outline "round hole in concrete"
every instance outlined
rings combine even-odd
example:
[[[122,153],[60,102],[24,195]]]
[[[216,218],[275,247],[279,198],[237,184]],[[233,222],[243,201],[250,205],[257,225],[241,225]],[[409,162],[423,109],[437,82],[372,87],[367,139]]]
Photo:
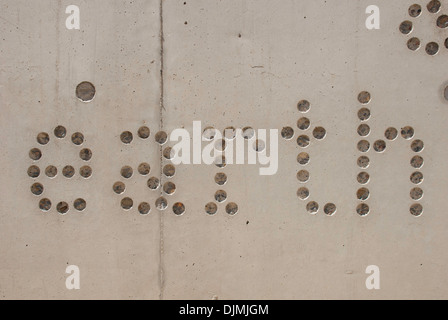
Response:
[[[119,182],[115,182],[113,186],[113,190],[116,194],[120,194],[124,193],[126,188],[124,183],[117,181]]]
[[[43,211],[49,211],[51,208],[52,203],[51,202],[49,199],[45,198],[39,201],[39,208]]]
[[[133,200],[131,198],[127,197],[126,197],[122,199],[120,203],[122,208],[125,210],[130,210],[133,206]]]
[[[30,189],[33,194],[38,196],[42,194],[44,190],[44,188],[42,184],[40,183],[36,183],[32,184]]]
[[[185,212],[185,206],[184,204],[180,202],[177,202],[173,205],[172,210],[173,208],[173,213],[179,216],[184,214]]]
[[[138,207],[138,210],[140,214],[145,215],[149,213],[150,211],[150,204],[146,202],[141,202]]]
[[[37,178],[40,174],[40,168],[37,166],[33,165],[29,167],[27,171],[28,176],[32,178]]]
[[[93,100],[95,96],[96,90],[93,84],[87,81],[82,81],[84,82],[79,83],[76,88],[76,97],[80,100],[84,102],[89,102]]]
[[[81,198],[79,198],[75,200],[73,205],[74,207],[77,211],[81,211],[85,210],[86,206],[86,201],[83,199]]]
[[[120,136],[120,140],[125,144],[130,144],[132,142],[133,138],[133,137],[132,133],[128,131],[123,131],[125,132],[122,132]]]
[[[72,142],[76,145],[81,145],[84,141],[84,137],[82,133],[78,132],[74,133],[73,133],[71,137]]]
[[[48,134],[49,133],[43,132],[42,132],[38,134],[36,140],[37,138],[37,142],[42,145],[46,145],[49,142],[50,138]]]
[[[72,178],[74,176],[75,172],[75,170],[73,166],[68,165],[64,167],[62,171],[63,176],[67,178]]]
[[[69,210],[69,206],[67,202],[62,201],[57,204],[56,208],[59,213],[63,215],[64,214],[66,214]]]

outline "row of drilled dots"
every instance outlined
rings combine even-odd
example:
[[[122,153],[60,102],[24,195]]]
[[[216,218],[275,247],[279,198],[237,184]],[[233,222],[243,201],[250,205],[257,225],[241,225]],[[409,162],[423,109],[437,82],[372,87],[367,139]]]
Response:
[[[147,181],[148,188],[153,191],[158,190],[160,186],[160,180],[156,177],[150,177]],[[147,176],[150,174],[151,168],[149,164],[144,162],[138,166],[137,170],[141,176]],[[176,190],[176,186],[173,182],[169,181],[163,185],[163,190],[166,195],[173,195]],[[123,197],[120,203],[123,210],[131,210],[134,205],[132,198],[128,197]],[[113,191],[117,194],[122,195],[126,190],[126,184],[120,181],[116,181],[113,186]],[[150,138],[150,128],[143,126],[138,129],[137,133],[138,137],[144,140]],[[130,179],[133,175],[133,168],[127,165],[126,165],[121,168],[120,173],[124,179]],[[158,210],[164,210],[168,207],[168,202],[166,198],[161,196],[155,201],[155,205]],[[133,134],[128,131],[123,131],[120,136],[120,140],[125,144],[130,144],[133,140]],[[168,178],[174,177],[175,173],[175,167],[171,164],[163,166],[163,174]],[[167,135],[165,131],[156,132],[155,140],[158,144],[162,145],[167,142]],[[151,209],[149,202],[141,202],[138,207],[139,214],[145,215],[149,213]],[[173,212],[177,215],[182,215],[185,211],[184,203],[178,202],[173,205]],[[167,147],[163,152],[164,158],[170,160],[172,157],[171,147]]]
[[[363,107],[358,112],[358,117],[361,122],[357,130],[358,134],[362,137],[367,137],[370,133],[370,128],[366,122],[370,119],[371,113],[369,109]],[[369,198],[370,192],[365,186],[357,190],[356,195],[358,200],[365,201]],[[401,134],[404,139],[409,140],[414,137],[414,129],[410,126],[406,126],[401,129]],[[418,201],[423,197],[423,191],[420,187],[411,188],[410,196],[413,200]],[[370,143],[365,139],[358,141],[357,148],[361,153],[367,153],[370,149]],[[396,139],[398,135],[398,129],[390,127],[384,133],[386,139],[392,141]],[[370,175],[365,171],[361,171],[357,177],[357,181],[362,185],[368,184],[370,180]],[[411,142],[411,150],[417,153],[421,152],[424,147],[423,141],[417,139]],[[411,182],[417,185],[423,182],[423,174],[418,171],[411,173],[410,178]],[[357,161],[358,166],[362,169],[367,169],[370,165],[370,159],[366,156],[360,156]],[[375,151],[380,153],[385,151],[387,143],[383,140],[378,140],[374,142],[373,147]],[[364,105],[370,103],[371,97],[369,92],[363,91],[358,96],[358,101]],[[369,207],[366,203],[362,203],[357,206],[356,210],[359,215],[364,216],[371,212]],[[411,160],[411,166],[416,169],[420,169],[423,165],[423,157],[416,155]],[[410,209],[411,214],[418,216],[422,214],[424,208],[419,204],[413,204]]]
[[[413,30],[413,24],[410,20],[406,20],[401,23],[399,27],[400,32],[406,35],[410,34]],[[439,44],[433,41],[426,44],[425,50],[428,55],[436,55],[439,51]],[[427,10],[431,13],[435,14],[439,12],[441,7],[440,1],[436,0],[431,0],[427,5]],[[410,50],[415,51],[420,48],[421,42],[418,37],[411,37],[407,42],[407,46]],[[416,18],[420,16],[422,12],[422,7],[418,4],[414,4],[409,7],[408,12],[412,18]],[[448,27],[448,16],[444,14],[437,17],[436,24],[438,28],[444,29]],[[445,47],[448,48],[448,38],[446,38],[444,42]]]
[[[298,119],[297,124],[298,129],[306,133],[310,129],[311,122],[309,118],[303,116]],[[297,139],[297,143],[300,148],[307,148],[310,144],[310,137],[306,134],[301,134]],[[297,178],[301,184],[305,184],[309,181],[310,177],[309,171],[302,169],[297,172]],[[308,165],[310,161],[310,154],[301,151],[297,157],[297,162],[302,166]],[[322,127],[314,127],[312,134],[318,141],[324,139],[326,135],[326,130]],[[281,136],[286,140],[291,140],[294,136],[294,129],[291,127],[284,127],[281,132]],[[310,111],[310,103],[306,100],[301,100],[297,105],[298,111],[304,114]],[[297,191],[297,196],[302,200],[307,200],[310,196],[310,190],[306,187],[300,187]],[[306,206],[307,211],[311,214],[317,214],[319,207],[318,203],[315,201],[309,201]],[[327,203],[324,207],[324,213],[330,216],[335,214],[337,209],[335,204],[331,203]]]
[[[218,210],[218,204],[225,202],[227,199],[227,191],[220,189],[215,192],[214,197],[216,202],[210,202],[205,205],[205,212],[210,215],[215,215]],[[215,150],[218,152],[225,152],[227,145],[226,140],[233,140],[236,136],[236,129],[233,127],[227,127],[224,131],[224,139],[218,139],[215,143]],[[215,174],[214,180],[217,185],[221,187],[227,183],[228,177],[224,172],[220,171]],[[208,141],[211,141],[215,139],[216,131],[213,127],[206,127],[203,131],[203,138]],[[239,211],[238,206],[235,202],[230,202],[225,206],[225,211],[230,215],[235,215]],[[225,155],[219,155],[215,161],[215,165],[222,170],[227,166]],[[243,137],[248,140],[250,135],[254,136],[254,130],[249,127],[243,128]]]
[[[29,177],[35,179],[39,177],[41,171],[39,167],[34,164],[29,167],[27,171]],[[50,140],[49,134],[45,132],[42,132],[37,135],[37,141],[40,145],[44,146],[48,144]],[[44,192],[44,187],[40,182],[35,182],[31,187],[31,191],[34,195],[39,196]],[[53,132],[56,138],[60,139],[64,139],[67,134],[66,128],[62,126],[57,126]],[[42,151],[38,148],[34,148],[29,151],[29,157],[36,162],[42,158]],[[83,133],[77,132],[72,134],[71,139],[76,146],[82,145],[84,141]],[[47,198],[39,200],[39,208],[43,211],[49,211],[52,205],[51,200]],[[68,165],[62,169],[62,175],[67,178],[72,178],[76,172],[73,166]],[[58,173],[57,167],[53,165],[49,165],[45,170],[45,175],[50,178],[55,178]],[[79,170],[80,176],[86,179],[92,175],[92,168],[86,165],[81,167]],[[89,161],[92,156],[92,151],[87,148],[83,148],[79,153],[80,158],[85,161]],[[59,213],[64,214],[69,211],[69,206],[66,201],[62,201],[57,204],[56,208]],[[75,200],[73,205],[76,210],[83,211],[86,207],[86,201],[80,198]]]

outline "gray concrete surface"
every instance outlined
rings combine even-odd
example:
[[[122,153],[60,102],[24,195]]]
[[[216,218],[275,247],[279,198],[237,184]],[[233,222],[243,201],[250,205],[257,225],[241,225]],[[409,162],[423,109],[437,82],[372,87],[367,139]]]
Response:
[[[447,298],[446,251],[448,219],[445,213],[445,193],[448,187],[446,160],[448,156],[446,126],[448,103],[443,97],[446,84],[447,30],[436,27],[436,18],[448,11],[448,2],[443,1],[439,14],[428,13],[425,1],[325,1],[173,0],[153,1],[59,0],[22,1],[0,0],[0,117],[2,182],[0,188],[0,298],[5,299],[317,299],[416,299]],[[202,120],[202,126],[268,129],[294,128],[295,134],[290,142],[279,137],[279,167],[276,175],[260,177],[257,165],[228,165],[222,170],[213,165],[177,165],[175,177],[168,179],[160,170],[170,162],[162,157],[162,148],[154,141],[155,132],[185,128],[191,131],[193,121]],[[296,196],[297,189],[303,185],[297,179],[297,153],[309,152],[310,196],[305,202]],[[370,135],[364,139],[357,135],[359,102],[356,98],[361,91],[370,91]],[[357,215],[357,173],[367,171],[370,175],[367,217]],[[297,120],[303,116],[309,117],[311,144],[306,150],[297,146]],[[75,88],[82,81],[91,81],[96,87],[96,98],[86,104],[75,97]],[[150,175],[177,185],[173,196],[166,196],[162,190],[150,191],[145,183]],[[370,141],[370,167],[363,171],[357,165],[357,142],[362,139]],[[214,216],[206,215],[204,208],[218,189],[224,189],[229,196]],[[423,169],[413,169],[408,162],[416,153],[409,147],[416,138],[425,142]],[[91,149],[93,175],[88,179],[81,178],[77,169],[86,163],[77,156],[82,147]],[[366,8],[373,3],[381,9],[381,29],[366,30]],[[81,30],[68,30],[65,25],[67,5],[80,7]],[[365,284],[369,264],[381,268],[381,289],[368,291]],[[417,202],[410,198],[412,172],[422,171],[424,197]],[[65,286],[67,265],[79,266],[81,289],[69,290]],[[411,20],[415,27],[410,35],[401,34],[398,27],[403,20]],[[431,41],[439,42],[440,50],[434,57],[425,53],[425,44]],[[413,53],[405,44],[413,36],[421,38],[422,47]],[[410,18],[407,8],[415,2],[423,7],[420,17]],[[326,138],[318,142],[311,134],[316,125],[326,128]],[[138,174],[137,167],[142,161],[151,164],[151,173],[146,178]],[[214,175],[221,171],[228,175],[228,182],[222,188],[214,183]],[[71,133],[80,131],[86,139],[81,147],[70,142]],[[115,181],[126,182],[126,193],[117,196],[111,188]],[[415,137],[407,141],[399,135],[404,126],[413,126]],[[79,213],[71,205],[76,198],[85,198],[88,207]],[[120,168],[126,164],[135,170],[130,180],[120,177]],[[58,140],[52,132],[58,124],[67,128],[67,137]],[[64,165],[73,165],[77,172],[70,180],[61,175]],[[132,197],[135,206],[127,212],[120,207],[122,197]],[[39,132],[48,132],[51,141],[42,147],[35,140]],[[398,128],[398,138],[392,142],[383,136],[388,127]],[[31,179],[26,170],[35,163],[42,170],[39,178]],[[320,203],[317,215],[309,214],[304,206],[311,200]],[[144,200],[152,206],[149,215],[140,215],[136,207]],[[312,104],[307,114],[298,112],[297,103],[304,98]],[[139,139],[136,131],[145,124],[151,131],[150,139]],[[228,202],[237,202],[240,211],[232,217],[224,209]],[[43,172],[49,164],[57,166],[59,174],[51,180]],[[155,200],[163,195],[169,200],[167,210],[157,210]],[[50,198],[53,207],[44,213],[37,206],[42,198]],[[423,214],[417,218],[408,211],[415,202],[424,206]],[[44,193],[38,197],[29,191],[35,181],[44,185]],[[187,209],[183,216],[174,215],[172,205],[181,201]],[[119,140],[123,131],[133,132],[133,142],[127,146]],[[63,216],[56,211],[58,201],[66,201],[71,209]],[[386,152],[374,152],[373,143],[380,139],[387,142]],[[325,203],[336,203],[337,212],[329,217],[323,211]],[[43,158],[32,162],[27,153],[38,146]]]

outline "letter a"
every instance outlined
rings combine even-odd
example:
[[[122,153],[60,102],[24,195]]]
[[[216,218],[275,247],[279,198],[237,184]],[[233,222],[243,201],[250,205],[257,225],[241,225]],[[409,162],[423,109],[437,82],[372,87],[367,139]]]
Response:
[[[380,271],[378,266],[374,265],[369,265],[366,269],[365,274],[370,274],[367,278],[365,283],[368,290],[376,289],[376,290],[380,289]]]
[[[66,28],[70,30],[75,29],[79,30],[80,28],[80,10],[78,6],[74,5],[69,5],[66,9],[66,14],[70,14],[71,15],[67,17],[66,22]]]
[[[376,29],[380,29],[380,11],[379,7],[374,5],[371,5],[366,8],[366,14],[370,14],[372,15],[368,16],[366,20],[365,25],[368,30]]]
[[[79,289],[80,289],[80,271],[78,266],[74,265],[67,266],[66,273],[70,274],[71,275],[67,277],[66,282],[66,287],[68,290]]]

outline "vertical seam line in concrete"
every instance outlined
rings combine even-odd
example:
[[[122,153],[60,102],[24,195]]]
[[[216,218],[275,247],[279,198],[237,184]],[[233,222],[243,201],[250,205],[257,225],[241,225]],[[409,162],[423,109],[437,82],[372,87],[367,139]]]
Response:
[[[160,32],[159,36],[160,40],[160,91],[159,112],[159,116],[160,120],[159,125],[159,131],[163,131],[163,120],[164,98],[164,76],[163,72],[164,66],[164,47],[163,18],[163,0],[160,0],[159,9],[159,14]],[[160,290],[159,295],[159,299],[163,300],[165,280],[164,277],[164,262],[163,258],[164,252],[164,220],[163,211],[159,209],[159,277],[159,284]],[[163,164],[162,149],[162,145],[160,145],[160,182],[162,182],[162,170]],[[160,190],[160,196],[162,196],[162,187]]]

